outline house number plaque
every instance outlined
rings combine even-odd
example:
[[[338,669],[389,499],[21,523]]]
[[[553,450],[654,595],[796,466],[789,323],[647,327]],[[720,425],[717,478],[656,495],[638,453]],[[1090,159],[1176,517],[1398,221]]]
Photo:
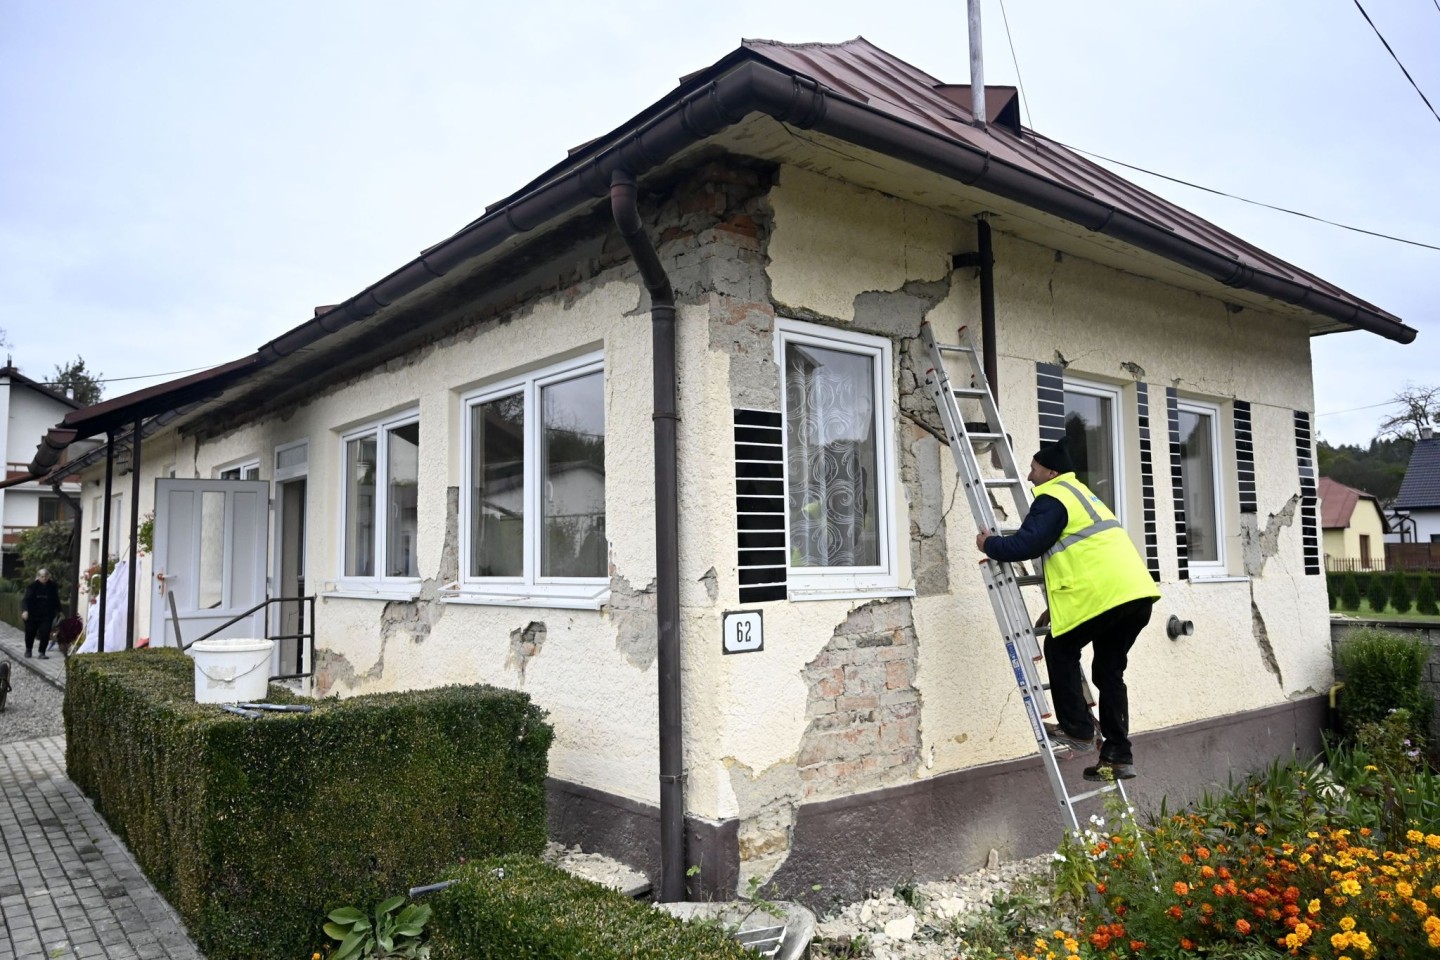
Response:
[[[723,613],[723,638],[722,649],[724,654],[755,652],[763,649],[763,620],[761,611],[728,611]]]

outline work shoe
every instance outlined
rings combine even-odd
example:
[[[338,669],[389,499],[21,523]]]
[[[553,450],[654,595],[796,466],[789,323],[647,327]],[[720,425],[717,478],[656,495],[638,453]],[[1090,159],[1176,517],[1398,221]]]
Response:
[[[1119,763],[1102,759],[1096,766],[1084,768],[1082,775],[1086,781],[1103,782],[1132,779],[1136,777],[1136,771],[1133,763]]]
[[[48,654],[47,654],[43,652],[39,654],[39,658],[42,659],[48,659]]]
[[[1073,736],[1065,731],[1058,724],[1044,724],[1045,731],[1053,747],[1060,748],[1075,753],[1086,753],[1095,750],[1095,743],[1093,738],[1085,738]]]
[[[32,658],[33,654],[32,655],[32,651],[27,650],[25,653],[25,657],[28,658]]]

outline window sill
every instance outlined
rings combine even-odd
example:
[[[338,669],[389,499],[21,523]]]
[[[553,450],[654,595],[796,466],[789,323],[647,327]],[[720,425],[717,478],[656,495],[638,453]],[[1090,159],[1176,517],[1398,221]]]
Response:
[[[912,598],[916,595],[913,588],[886,587],[872,588],[844,588],[828,589],[816,587],[800,587],[790,586],[787,591],[789,600],[793,602],[805,602],[829,600],[877,599],[890,598]]]
[[[601,610],[610,600],[610,591],[607,586],[602,592],[589,594],[504,594],[458,593],[442,594],[441,601],[446,604],[585,610]]]
[[[1192,574],[1189,578],[1190,583],[1208,584],[1219,583],[1242,583],[1251,581],[1250,576],[1238,575],[1219,574],[1211,575],[1196,575]]]
[[[321,597],[327,599],[350,599],[409,602],[418,598],[421,590],[420,580],[411,581],[397,581],[370,586],[358,583],[331,583],[331,589],[319,592]]]

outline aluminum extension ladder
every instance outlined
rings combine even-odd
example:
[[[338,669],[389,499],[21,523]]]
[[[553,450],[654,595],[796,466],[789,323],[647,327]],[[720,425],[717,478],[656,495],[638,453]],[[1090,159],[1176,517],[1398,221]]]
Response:
[[[920,329],[931,362],[925,381],[942,419],[949,444],[973,517],[988,532],[1004,535],[1016,533],[1033,500],[992,395],[971,330],[960,327],[961,344],[940,344],[927,320]],[[1041,758],[1061,812],[1073,831],[1081,830],[1076,804],[1103,794],[1117,791],[1127,811],[1130,805],[1120,780],[1079,792],[1070,792],[1060,771],[1060,756],[1071,753],[1068,748],[1053,745],[1044,731],[1043,719],[1052,716],[1047,697],[1048,684],[1040,678],[1038,664],[1043,657],[1021,587],[1039,586],[1043,597],[1044,579],[1037,561],[1033,575],[1016,564],[983,559],[980,568]],[[1013,526],[998,523],[991,490],[1010,492],[1015,508]],[[976,447],[991,449],[998,476],[987,476],[981,469]],[[946,358],[963,359],[966,367],[953,377]],[[966,421],[961,404],[968,410],[980,410],[981,420]]]

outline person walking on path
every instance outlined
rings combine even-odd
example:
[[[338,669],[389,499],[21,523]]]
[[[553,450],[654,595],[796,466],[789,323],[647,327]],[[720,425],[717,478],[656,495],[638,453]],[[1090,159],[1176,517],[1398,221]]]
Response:
[[[48,570],[42,568],[24,593],[21,604],[21,617],[24,624],[25,657],[30,658],[37,634],[39,638],[39,655],[41,659],[48,659],[47,650],[55,617],[60,610],[60,603],[57,586],[50,579]]]
[[[1080,661],[1082,648],[1093,643],[1092,677],[1099,692],[1099,717],[1102,739],[1099,763],[1082,771],[1085,779],[1095,781],[1134,778],[1135,768],[1129,733],[1128,694],[1124,679],[1130,649],[1149,620],[1159,591],[1131,540],[1109,508],[1075,476],[1064,441],[1042,447],[1032,458],[1027,479],[1033,486],[1035,499],[1018,532],[1008,537],[980,531],[976,547],[995,561],[1014,562],[1042,557],[1051,629],[1044,648],[1057,724],[1045,726],[1052,743],[1078,753],[1094,750],[1095,728],[1084,695]]]

